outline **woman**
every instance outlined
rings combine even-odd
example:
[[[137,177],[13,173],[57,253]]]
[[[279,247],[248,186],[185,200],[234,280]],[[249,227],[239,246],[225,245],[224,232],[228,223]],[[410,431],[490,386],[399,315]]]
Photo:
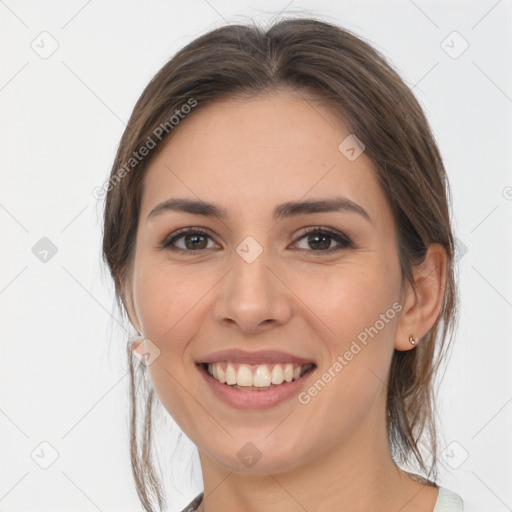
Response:
[[[449,214],[449,188],[442,160],[422,110],[410,90],[380,54],[358,37],[334,25],[311,19],[288,19],[276,23],[266,31],[252,26],[226,26],[205,34],[186,46],[158,72],[138,100],[121,141],[108,184],[104,220],[103,254],[112,274],[120,307],[125,310],[138,336],[127,345],[131,379],[131,457],[138,493],[145,510],[164,509],[163,491],[152,462],[153,407],[159,402],[197,447],[205,489],[185,510],[387,511],[422,512],[463,510],[461,498],[437,484],[437,448],[433,379],[448,350],[457,312],[457,290],[454,275],[454,243]],[[422,441],[429,443],[428,458],[419,447]]]

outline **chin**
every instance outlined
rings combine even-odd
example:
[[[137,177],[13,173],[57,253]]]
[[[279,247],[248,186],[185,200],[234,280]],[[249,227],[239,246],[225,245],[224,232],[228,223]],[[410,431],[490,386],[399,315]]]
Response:
[[[298,452],[296,448],[289,449],[282,446],[278,449],[278,443],[263,439],[259,442],[244,441],[240,442],[234,441],[223,450],[217,444],[214,449],[208,451],[209,457],[217,464],[231,471],[241,474],[261,476],[289,471],[300,465],[305,454]],[[240,447],[233,454],[233,447],[240,445]]]

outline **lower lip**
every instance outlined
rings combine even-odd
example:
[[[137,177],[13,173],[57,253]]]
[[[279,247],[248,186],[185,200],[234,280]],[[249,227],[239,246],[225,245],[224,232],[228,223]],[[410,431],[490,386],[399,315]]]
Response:
[[[314,372],[316,368],[309,371],[302,377],[291,382],[283,383],[271,389],[264,391],[245,391],[234,389],[229,386],[218,381],[212,377],[202,365],[196,365],[199,370],[214,393],[222,400],[230,406],[241,409],[261,409],[275,406],[297,395],[304,386]]]

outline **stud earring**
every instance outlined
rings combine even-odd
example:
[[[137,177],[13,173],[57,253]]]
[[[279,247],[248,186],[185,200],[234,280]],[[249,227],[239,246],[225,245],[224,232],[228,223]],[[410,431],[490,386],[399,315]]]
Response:
[[[417,341],[416,339],[415,339],[411,336],[410,335],[409,341],[412,345],[416,345]]]
[[[141,333],[137,332],[135,334],[131,334],[129,337],[128,341],[132,349],[133,351],[137,345],[143,340],[143,337]]]

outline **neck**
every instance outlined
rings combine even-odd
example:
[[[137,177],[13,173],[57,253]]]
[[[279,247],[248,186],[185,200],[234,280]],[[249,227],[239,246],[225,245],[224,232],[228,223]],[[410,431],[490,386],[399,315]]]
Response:
[[[349,438],[335,446],[330,446],[317,456],[308,460],[302,465],[284,472],[274,473],[268,472],[264,475],[249,475],[230,471],[219,465],[204,452],[199,452],[204,480],[204,498],[197,512],[217,512],[221,510],[243,510],[247,512],[283,512],[305,512],[347,511],[355,512],[399,510],[403,512],[432,511],[437,499],[437,488],[423,485],[409,478],[406,473],[397,467],[390,454],[387,434],[382,418],[369,416]]]

